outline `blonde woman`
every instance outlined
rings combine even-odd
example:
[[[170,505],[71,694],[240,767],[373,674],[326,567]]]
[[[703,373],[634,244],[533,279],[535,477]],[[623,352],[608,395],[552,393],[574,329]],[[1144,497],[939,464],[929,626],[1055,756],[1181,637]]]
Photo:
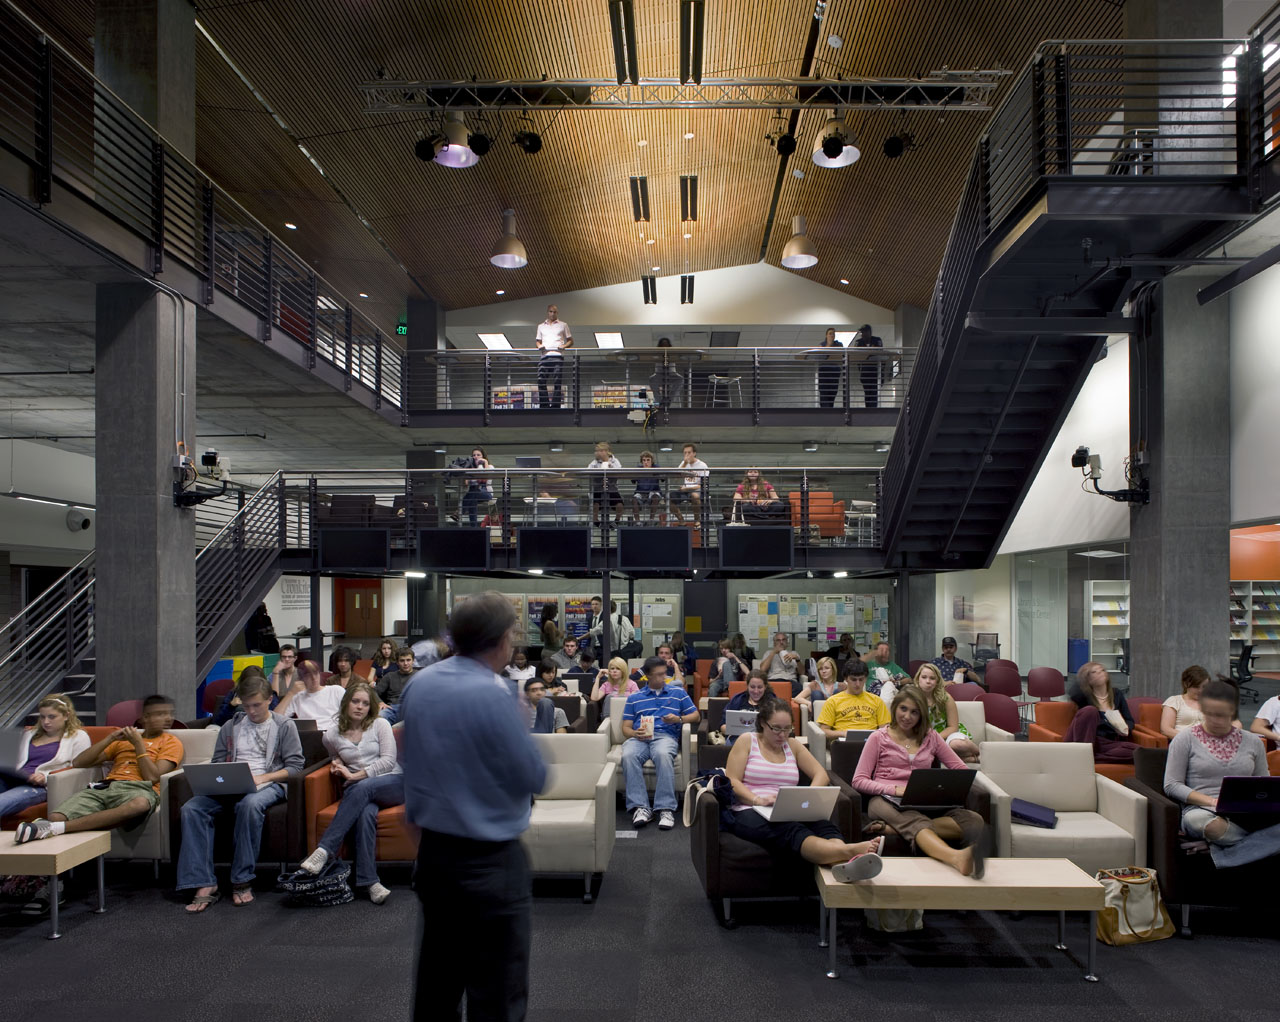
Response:
[[[47,800],[46,786],[48,774],[69,767],[76,756],[88,749],[91,744],[77,717],[69,696],[51,693],[38,703],[36,726],[24,732],[17,759],[17,772],[27,779],[25,784],[16,784],[0,790],[0,818],[15,814]]]
[[[377,652],[373,658],[371,668],[366,680],[371,684],[376,684],[384,674],[397,668],[395,652],[397,645],[392,638],[385,638],[380,641]]]
[[[812,708],[833,695],[843,687],[838,675],[837,668],[834,660],[824,656],[817,661],[815,679],[811,680],[796,697],[797,702],[807,704]]]
[[[1078,709],[1064,738],[1065,742],[1083,742],[1093,745],[1095,762],[1116,763],[1132,763],[1137,745],[1129,739],[1134,727],[1133,717],[1123,694],[1113,690],[1106,666],[1092,661],[1083,665],[1077,672],[1077,684],[1070,696]]]
[[[623,501],[617,487],[618,475],[613,475],[608,478],[607,485],[603,479],[593,479],[591,483],[593,498],[593,525],[600,516],[601,505],[608,503],[613,509],[615,522],[620,522],[622,513]],[[620,473],[622,467],[620,461],[613,454],[607,441],[595,444],[593,460],[588,464],[587,469],[605,469]],[[606,507],[604,514],[607,520],[608,511]]]
[[[336,725],[324,733],[323,741],[332,758],[330,770],[344,786],[338,810],[312,854],[301,863],[302,869],[314,874],[321,872],[330,858],[336,858],[343,842],[352,829],[356,830],[356,886],[366,889],[371,902],[382,905],[391,892],[380,883],[376,865],[377,818],[379,810],[403,804],[405,800],[402,769],[397,760],[397,745],[392,726],[380,716],[381,703],[373,687],[363,682],[354,682],[347,689],[342,700]]]
[[[628,677],[628,666],[626,661],[619,657],[614,657],[608,663],[606,667],[598,673],[588,697],[593,702],[600,702],[612,694],[625,696],[638,691],[638,685]]]
[[[959,722],[956,702],[946,691],[938,669],[928,662],[919,668],[913,682],[926,697],[928,712],[928,723],[962,760],[971,763],[979,759],[979,749],[964,725]]]

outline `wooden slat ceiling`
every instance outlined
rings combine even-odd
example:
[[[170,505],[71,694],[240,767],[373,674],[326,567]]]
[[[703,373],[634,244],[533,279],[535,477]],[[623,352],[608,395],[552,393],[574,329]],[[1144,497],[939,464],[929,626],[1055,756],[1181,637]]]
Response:
[[[370,292],[389,309],[413,290],[378,244],[357,238],[359,222],[327,187],[334,186],[365,216],[420,285],[448,308],[490,303],[499,287],[512,299],[634,280],[657,264],[665,274],[755,262],[760,257],[779,161],[763,137],[775,120],[765,111],[538,112],[533,125],[544,137],[543,152],[530,157],[505,141],[519,126],[516,113],[491,114],[485,127],[496,143],[476,167],[457,171],[418,161],[411,150],[427,120],[403,115],[366,116],[357,86],[383,67],[391,76],[422,79],[611,78],[613,66],[606,0],[435,0],[279,0],[269,3],[211,3],[197,12],[205,27],[326,169],[322,180],[203,41],[197,67],[200,165],[268,225],[303,216],[303,230],[288,240],[336,284]],[[786,175],[765,257],[776,265],[794,213],[804,213],[821,261],[803,275],[880,305],[927,304],[965,173],[986,114],[855,112],[847,118],[859,137],[864,158],[848,169],[814,167],[808,155],[826,113],[808,110],[799,120],[799,150],[789,163],[805,177]],[[1120,6],[1111,0],[831,0],[817,55],[819,72],[829,75],[912,76],[943,68],[1022,68],[1037,43],[1046,38],[1116,37],[1122,32]],[[707,0],[704,77],[798,75],[813,6],[812,1]],[[675,77],[678,72],[677,0],[636,0],[637,48],[641,77]],[[531,261],[520,271],[499,271],[487,262],[509,205]],[[92,3],[28,4],[71,26],[72,36],[92,29]],[[686,241],[679,220],[679,175],[699,177],[699,220]],[[648,176],[653,223],[633,223],[627,181],[634,173]],[[905,128],[927,145],[892,162],[879,151],[884,138]],[[845,41],[839,50],[825,45],[829,33]]]

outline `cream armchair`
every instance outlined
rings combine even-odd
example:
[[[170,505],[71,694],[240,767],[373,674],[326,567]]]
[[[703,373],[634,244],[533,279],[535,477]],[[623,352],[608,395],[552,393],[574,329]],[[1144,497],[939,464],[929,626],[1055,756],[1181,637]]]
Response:
[[[1091,876],[1100,869],[1133,865],[1144,866],[1147,860],[1147,798],[1094,771],[1092,746],[1081,743],[986,742],[981,745],[981,772],[977,778],[989,791],[992,803],[992,821],[998,856],[1026,858],[1067,858]],[[1044,829],[1012,821],[1010,803],[1015,797],[1050,807],[1058,814],[1055,829]]]
[[[182,766],[160,778],[160,804],[141,827],[117,828],[112,831],[112,844],[106,858],[133,860],[152,859],[157,876],[160,861],[171,861],[170,833],[169,788],[171,781],[182,773]],[[98,767],[69,769],[50,774],[48,785],[48,803],[51,810],[73,794],[105,776],[109,768],[104,765]],[[178,729],[168,732],[183,742],[184,764],[206,763],[211,760],[218,731],[214,729]]]
[[[1014,735],[986,721],[984,705],[978,701],[953,700],[957,708],[959,722],[965,726],[975,743],[981,745],[982,742],[1015,742]]]
[[[608,755],[609,761],[617,765],[619,775],[617,785],[620,790],[625,790],[625,781],[621,775],[621,765],[622,745],[625,739],[622,733],[622,719],[626,700],[620,697],[610,699],[608,717],[601,721],[597,733],[608,735],[611,745]],[[691,723],[684,723],[681,728],[679,748],[675,763],[675,788],[677,797],[681,796],[684,789],[692,778],[693,752],[692,727]],[[647,787],[652,791],[656,780],[656,773],[652,763],[646,763],[643,768]]]
[[[536,734],[532,736],[549,769],[545,788],[534,800],[530,825],[521,838],[533,873],[581,873],[584,881],[583,902],[591,903],[593,875],[606,872],[616,838],[616,790],[619,767],[609,760],[610,744],[607,734]]]

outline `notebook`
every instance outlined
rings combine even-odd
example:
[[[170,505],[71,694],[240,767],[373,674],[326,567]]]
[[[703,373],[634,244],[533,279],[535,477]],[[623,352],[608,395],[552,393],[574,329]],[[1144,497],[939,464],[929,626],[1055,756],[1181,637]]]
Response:
[[[194,764],[184,766],[184,772],[194,793],[214,797],[237,796],[251,793],[257,790],[249,765],[242,761],[234,762]]]
[[[780,788],[773,806],[753,806],[753,810],[771,822],[810,822],[829,819],[834,809],[839,790],[837,786],[796,786]]]

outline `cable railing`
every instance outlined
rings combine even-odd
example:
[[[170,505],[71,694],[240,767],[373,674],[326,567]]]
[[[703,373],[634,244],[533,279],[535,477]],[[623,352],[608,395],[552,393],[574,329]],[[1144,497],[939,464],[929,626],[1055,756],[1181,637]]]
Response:
[[[553,408],[577,410],[680,408],[704,410],[741,409],[758,414],[763,409],[831,409],[848,412],[859,408],[899,408],[915,363],[915,348],[877,347],[712,349],[662,348],[609,351],[572,349],[559,358],[542,358],[536,350],[450,351],[431,352],[417,358],[409,370],[410,408],[418,410],[480,410],[497,422],[506,412]]]
[[[1280,69],[1273,54],[1280,36],[1280,6],[1247,40],[1057,41],[1042,43],[993,115],[977,147],[943,257],[883,478],[880,531],[887,538],[907,512],[909,479],[938,423],[937,393],[951,363],[989,242],[1032,206],[1050,179],[1106,177],[1113,183],[1239,178],[1256,171],[1259,160],[1272,157],[1270,116],[1280,105]]]
[[[319,358],[344,372],[346,389],[358,385],[372,392],[375,404],[400,408],[405,363],[403,346],[395,331],[374,323],[163,138],[150,125],[10,3],[0,4],[0,146],[31,167],[34,202],[51,203],[56,187],[73,193],[146,244],[149,255],[138,268],[148,274],[161,273],[168,258],[192,271],[200,281],[199,294],[187,296],[207,307],[229,298],[257,316],[263,340],[274,327],[304,348],[311,367]]]

